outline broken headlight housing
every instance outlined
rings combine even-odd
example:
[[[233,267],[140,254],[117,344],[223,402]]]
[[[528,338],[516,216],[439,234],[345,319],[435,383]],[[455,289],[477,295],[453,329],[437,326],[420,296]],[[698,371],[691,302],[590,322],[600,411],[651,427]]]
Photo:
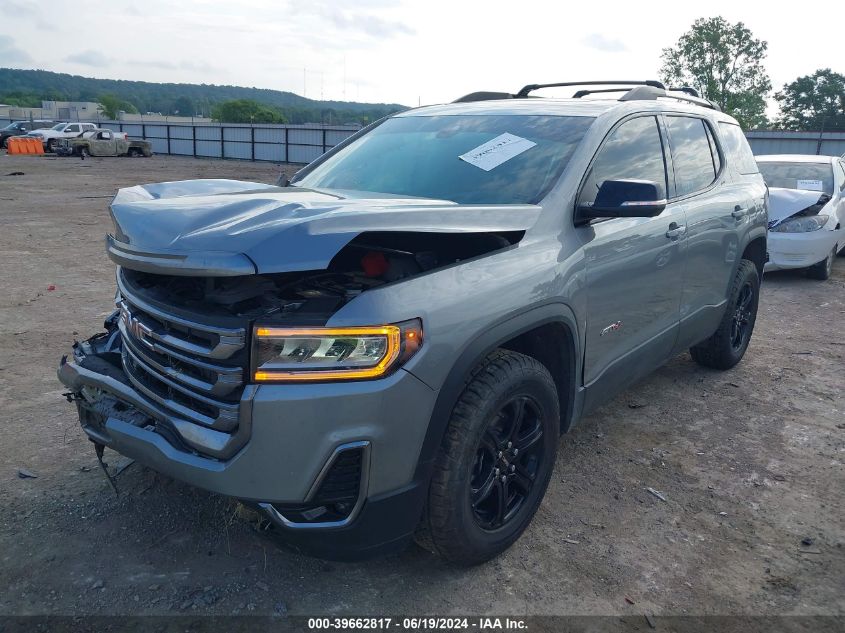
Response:
[[[826,215],[815,215],[813,216],[800,216],[787,219],[777,225],[771,229],[772,232],[787,233],[801,233],[812,232],[821,229],[827,222],[830,216]]]
[[[413,356],[422,344],[422,326],[419,318],[398,324],[375,326],[331,327],[277,327],[256,325],[253,332],[252,375],[254,382],[303,382],[374,379],[389,374]]]

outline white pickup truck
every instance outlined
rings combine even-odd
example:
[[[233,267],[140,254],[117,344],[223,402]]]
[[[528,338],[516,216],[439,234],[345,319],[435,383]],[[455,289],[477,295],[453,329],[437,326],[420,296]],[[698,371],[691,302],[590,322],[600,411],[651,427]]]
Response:
[[[79,137],[84,133],[93,131],[97,129],[97,125],[93,123],[70,122],[71,123],[59,123],[50,128],[37,130],[33,131],[28,135],[40,137],[43,143],[46,151],[53,151],[57,140],[65,138],[74,138]]]

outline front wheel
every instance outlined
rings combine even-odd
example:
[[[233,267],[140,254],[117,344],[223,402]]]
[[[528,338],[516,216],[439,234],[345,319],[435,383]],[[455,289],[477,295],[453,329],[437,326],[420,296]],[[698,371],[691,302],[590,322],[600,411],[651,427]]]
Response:
[[[48,139],[47,143],[46,144],[46,150],[49,152],[54,152],[55,150],[55,146],[56,142],[55,139]]]
[[[469,383],[453,410],[443,442],[437,455],[418,540],[451,562],[463,565],[475,565],[491,559],[509,547],[525,530],[536,512],[545,493],[553,469],[559,436],[560,413],[556,386],[547,369],[534,358],[508,350],[499,350],[488,357]]]
[[[699,365],[724,370],[732,368],[741,360],[749,344],[757,316],[760,282],[759,274],[754,262],[742,259],[732,281],[728,303],[722,320],[716,332],[709,338],[690,349],[691,356]]]
[[[832,250],[824,260],[812,266],[807,269],[807,274],[810,278],[824,281],[825,280],[829,279],[832,272],[833,263],[837,255],[837,246],[834,246]]]

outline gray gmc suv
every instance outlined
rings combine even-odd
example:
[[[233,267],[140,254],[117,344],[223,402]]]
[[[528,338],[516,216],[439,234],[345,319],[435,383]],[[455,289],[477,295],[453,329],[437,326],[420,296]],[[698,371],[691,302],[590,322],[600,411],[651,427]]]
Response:
[[[198,180],[144,185],[120,190],[110,206],[115,231],[106,238],[108,256],[117,264],[116,310],[100,335],[74,345],[72,359],[62,358],[58,373],[100,458],[106,446],[179,480],[241,500],[267,515],[287,543],[320,556],[350,559],[398,550],[415,539],[457,564],[477,564],[512,545],[531,521],[547,489],[561,434],[609,398],[684,350],[704,366],[727,370],[742,359],[754,327],[766,250],[767,192],[738,123],[689,89],[669,90],[654,82],[587,82],[571,99],[535,98],[536,89],[573,84],[528,85],[517,93],[473,93],[451,104],[418,108],[388,117],[359,132],[277,186],[226,180]]]

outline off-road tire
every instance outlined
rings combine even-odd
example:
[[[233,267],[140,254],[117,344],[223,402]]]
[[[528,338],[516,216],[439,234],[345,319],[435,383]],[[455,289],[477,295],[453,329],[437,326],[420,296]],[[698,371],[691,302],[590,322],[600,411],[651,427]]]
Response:
[[[749,344],[756,320],[759,299],[760,279],[758,270],[754,263],[748,260],[741,260],[730,286],[730,293],[725,313],[716,332],[706,340],[690,348],[690,353],[694,361],[703,366],[716,369],[725,370],[732,368],[741,360]],[[733,328],[741,292],[750,284],[752,294],[746,321],[747,330],[739,346],[735,345]]]
[[[540,505],[552,473],[560,432],[560,415],[556,385],[548,370],[536,360],[528,356],[508,350],[498,350],[487,357],[474,372],[452,412],[444,438],[438,452],[420,527],[416,536],[418,544],[437,553],[452,563],[469,566],[485,562],[505,550],[524,532]],[[528,400],[542,429],[541,446],[529,449],[537,453],[537,464],[533,483],[513,517],[496,529],[486,530],[478,524],[470,498],[471,475],[483,439],[492,428],[502,407],[515,400]]]
[[[830,275],[831,275],[833,263],[837,255],[837,246],[834,246],[831,252],[824,260],[808,268],[807,269],[807,276],[814,279],[823,281],[829,279]]]
[[[46,151],[51,153],[55,152],[55,139],[48,139],[46,145]]]

